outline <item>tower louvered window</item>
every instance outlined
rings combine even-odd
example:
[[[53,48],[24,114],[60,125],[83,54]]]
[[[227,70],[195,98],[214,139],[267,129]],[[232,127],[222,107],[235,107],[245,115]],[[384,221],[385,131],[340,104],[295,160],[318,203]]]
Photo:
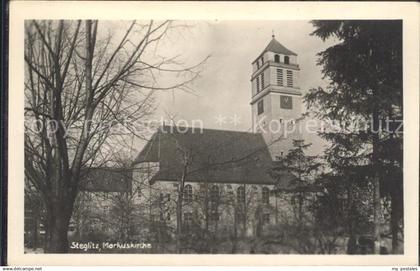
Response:
[[[283,86],[283,69],[277,69],[277,85],[282,86]]]
[[[256,80],[256,84],[257,94],[260,90],[260,88],[259,77],[257,77]]]
[[[293,87],[293,72],[291,70],[287,70],[287,86],[289,87]]]
[[[264,85],[264,73],[261,73],[261,90],[263,90],[265,86]]]

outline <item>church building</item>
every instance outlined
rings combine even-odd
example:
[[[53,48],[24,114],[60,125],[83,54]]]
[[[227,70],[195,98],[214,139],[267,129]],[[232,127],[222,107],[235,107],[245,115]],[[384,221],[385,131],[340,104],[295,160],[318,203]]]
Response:
[[[287,154],[291,147],[294,139],[301,139],[301,134],[295,126],[301,117],[302,95],[299,86],[299,67],[296,53],[288,49],[278,42],[273,34],[271,41],[252,63],[251,90],[252,132],[240,132],[236,131],[166,126],[160,127],[145,146],[134,161],[133,182],[141,183],[142,190],[138,203],[148,205],[143,216],[148,216],[152,225],[162,225],[172,229],[176,228],[177,218],[176,208],[180,190],[183,190],[182,205],[182,224],[184,229],[190,230],[196,227],[207,231],[230,235],[254,236],[260,234],[267,227],[278,222],[282,217],[282,211],[291,207],[291,193],[283,193],[283,197],[278,196],[278,191],[291,192],[296,184],[296,176],[287,172],[274,178],[270,172],[273,162]]]

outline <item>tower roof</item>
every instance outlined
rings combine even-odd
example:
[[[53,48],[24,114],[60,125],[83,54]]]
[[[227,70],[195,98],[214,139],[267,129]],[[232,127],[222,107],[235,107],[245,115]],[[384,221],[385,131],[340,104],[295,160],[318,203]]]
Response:
[[[263,51],[257,58],[257,59],[263,54],[268,51],[271,52],[279,54],[290,55],[296,55],[294,56],[298,55],[292,51],[288,49],[275,39],[275,37],[273,34],[272,39],[270,42]]]
[[[275,39],[275,37],[272,38],[272,39],[265,49],[264,52],[269,51],[276,53],[279,53],[287,55],[298,55],[292,51],[288,49]]]

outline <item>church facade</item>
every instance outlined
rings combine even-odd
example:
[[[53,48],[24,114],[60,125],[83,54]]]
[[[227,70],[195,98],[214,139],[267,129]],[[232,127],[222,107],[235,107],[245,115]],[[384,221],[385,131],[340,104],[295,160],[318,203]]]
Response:
[[[291,147],[294,139],[300,139],[301,135],[297,129],[292,129],[301,116],[301,95],[299,87],[299,67],[296,54],[283,46],[273,37],[267,46],[252,63],[251,90],[252,132],[165,126],[160,127],[137,156],[130,170],[118,168],[89,168],[85,173],[70,227],[69,238],[75,240],[86,238],[93,240],[119,238],[124,241],[128,236],[137,240],[151,240],[163,244],[173,242],[177,229],[177,222],[181,224],[185,236],[199,235],[197,240],[208,238],[223,240],[235,240],[261,235],[271,227],[285,222],[293,214],[296,207],[293,203],[297,179],[294,175],[286,172],[272,177],[271,170],[274,162],[286,154]],[[25,223],[25,239],[42,240],[42,215],[35,216],[25,213],[25,219],[34,221]],[[176,211],[181,200],[181,215]],[[161,252],[166,250],[160,247],[155,252]]]
[[[278,193],[279,190],[290,191],[297,178],[289,172],[279,176],[273,177],[270,172],[273,162],[285,155],[292,146],[293,140],[301,138],[300,132],[294,127],[301,116],[301,93],[299,87],[299,67],[296,54],[279,43],[274,36],[267,46],[252,63],[253,72],[251,79],[252,89],[250,102],[252,113],[252,132],[239,132],[235,131],[191,128],[181,130],[171,126],[163,126],[159,128],[134,161],[133,181],[143,188],[137,200],[140,205],[148,207],[144,211],[151,231],[162,227],[174,231],[179,218],[186,232],[191,232],[195,229],[211,233],[217,233],[225,238],[241,236],[256,236],[291,213],[293,193]],[[181,200],[181,218],[177,217],[177,204]],[[177,197],[181,192],[183,197]]]

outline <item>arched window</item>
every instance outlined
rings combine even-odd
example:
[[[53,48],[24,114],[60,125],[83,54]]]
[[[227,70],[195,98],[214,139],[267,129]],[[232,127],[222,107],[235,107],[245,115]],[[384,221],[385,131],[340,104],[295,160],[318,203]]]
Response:
[[[192,225],[193,221],[193,216],[192,212],[185,212],[183,216],[183,224],[185,228],[189,228]]]
[[[245,188],[242,186],[241,186],[237,188],[237,199],[238,203],[242,203],[241,204],[245,203]]]
[[[236,223],[244,223],[246,218],[245,213],[243,209],[244,208],[237,208],[235,209]]]
[[[276,54],[274,57],[274,61],[277,63],[281,62],[280,61],[280,56]]]
[[[262,216],[262,224],[265,225],[266,225],[270,224],[270,214],[268,213],[264,213]]]
[[[284,58],[284,62],[285,64],[289,64],[289,56],[285,56]]]
[[[211,188],[210,195],[210,202],[217,203],[219,200],[219,187],[215,185],[214,184]]]
[[[219,219],[218,207],[219,203],[220,196],[219,191],[219,187],[215,185],[211,187],[210,194],[210,219],[214,221],[218,221]]]
[[[188,185],[185,185],[184,190],[184,199],[185,203],[191,203],[193,199],[193,194],[192,187],[189,183]]]
[[[269,189],[267,187],[263,187],[262,190],[262,202],[265,204],[269,204]]]
[[[240,224],[244,223],[246,222],[245,201],[245,187],[243,186],[239,186],[237,189],[237,203],[238,203],[235,209],[236,222]]]

